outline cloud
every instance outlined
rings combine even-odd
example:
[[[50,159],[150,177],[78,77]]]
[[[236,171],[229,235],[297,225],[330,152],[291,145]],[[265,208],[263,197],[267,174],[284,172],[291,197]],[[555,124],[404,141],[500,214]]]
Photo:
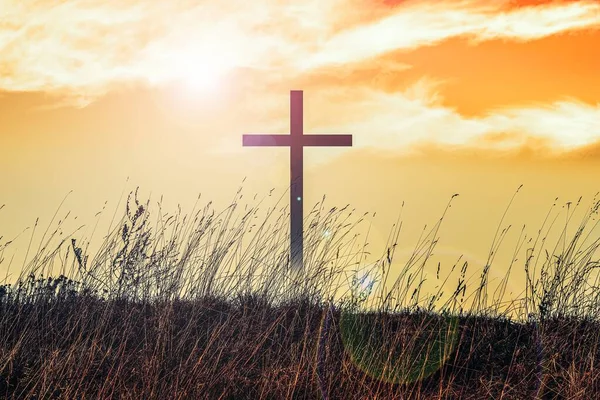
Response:
[[[0,0],[0,90],[41,92],[68,97],[80,106],[108,92],[129,85],[162,85],[178,79],[192,79],[199,76],[212,80],[237,68],[252,68],[266,72],[286,71],[285,79],[328,66],[359,62],[393,50],[410,49],[433,44],[453,37],[467,35],[476,41],[500,38],[508,40],[531,40],[568,31],[597,28],[600,22],[600,5],[587,1],[547,4],[534,7],[504,9],[501,2],[410,1],[393,7],[376,6],[361,0],[308,0],[298,3],[271,0],[212,2],[206,1],[172,0],[168,2],[133,0],[113,2],[98,0]]]
[[[394,78],[411,66],[381,57],[384,53],[427,46],[457,37],[468,37],[474,42],[496,39],[526,41],[600,26],[600,3],[588,1],[552,2],[528,7],[507,7],[508,2],[476,1],[406,1],[392,7],[376,6],[364,0],[309,0],[291,3],[280,0],[235,0],[224,2],[177,0],[166,2],[134,0],[111,2],[100,0],[25,1],[0,0],[0,90],[8,92],[41,92],[60,97],[56,103],[83,106],[108,92],[133,85],[159,86],[186,79],[215,79],[236,71],[252,71],[252,87],[264,87],[259,112],[273,120],[272,131],[286,132],[287,125],[273,119],[274,96],[267,91],[279,86],[307,82],[319,85],[319,95],[311,100],[319,113],[307,117],[307,130],[314,132],[349,132],[355,134],[355,145],[385,149],[398,149],[407,152],[431,143],[452,148],[456,146],[508,150],[534,145],[552,152],[564,152],[592,145],[600,139],[600,107],[568,99],[542,104],[495,109],[482,116],[465,117],[443,101],[442,89],[445,82],[435,77],[422,77],[411,84],[382,85],[376,81],[390,78],[380,75],[390,71]]]
[[[556,101],[525,106],[510,106],[492,109],[480,116],[465,116],[444,102],[442,90],[445,83],[431,78],[423,78],[401,91],[391,92],[363,86],[331,86],[304,93],[306,109],[304,128],[307,133],[352,133],[354,147],[396,157],[402,156],[406,157],[424,155],[466,155],[544,157],[595,157],[600,139],[600,103],[594,105],[567,98]],[[252,114],[266,122],[261,132],[284,133],[289,131],[289,115],[281,103],[287,101],[282,95],[268,96]],[[311,160],[306,164],[313,166],[330,162],[332,156],[344,155],[347,149],[341,148],[325,148],[317,151],[307,151],[304,155]],[[220,153],[234,155],[241,152],[239,133],[225,136],[215,150]]]
[[[5,0],[0,2],[3,12],[0,18],[0,52],[2,56],[0,63],[0,89],[7,91],[37,91],[80,98],[94,98],[123,85],[140,84],[164,84],[176,79],[184,79],[206,74],[226,73],[231,68],[258,64],[265,56],[265,52],[276,50],[286,42],[285,36],[267,26],[263,26],[272,16],[258,8],[249,8],[246,2],[192,2],[188,1],[154,2],[125,0],[117,2],[108,2],[100,0],[76,1],[15,1]],[[252,34],[255,29],[264,30],[265,34]],[[277,62],[276,57],[269,57],[270,62]]]
[[[533,7],[516,7],[506,10],[502,2],[482,4],[475,2],[454,2],[429,1],[425,2],[411,2],[404,7],[397,7],[391,14],[370,23],[350,28],[332,37],[324,43],[316,54],[308,59],[303,65],[307,69],[334,63],[341,64],[374,57],[396,50],[411,50],[416,48],[435,44],[448,39],[461,36],[470,36],[474,42],[496,39],[520,41],[534,40],[560,33],[592,28],[597,29],[600,25],[600,4],[587,1],[567,3],[550,3]]]
[[[423,79],[402,92],[388,93],[363,87],[359,88],[345,89],[345,95],[355,100],[345,103],[336,103],[332,100],[340,96],[339,89],[332,89],[311,101],[317,102],[313,108],[318,109],[330,103],[327,119],[316,120],[307,130],[330,132],[349,132],[354,134],[355,146],[413,154],[433,144],[449,150],[461,148],[484,151],[490,150],[512,152],[527,148],[537,149],[547,155],[558,155],[593,145],[600,140],[600,104],[592,105],[572,99],[565,99],[546,104],[493,109],[481,117],[470,117],[462,115],[451,107],[443,105],[439,82]]]

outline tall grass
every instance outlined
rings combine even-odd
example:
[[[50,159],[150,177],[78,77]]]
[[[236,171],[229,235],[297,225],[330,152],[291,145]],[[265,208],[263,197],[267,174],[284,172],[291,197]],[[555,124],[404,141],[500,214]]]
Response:
[[[262,211],[260,200],[253,199],[254,205],[243,205],[240,189],[229,206],[220,211],[198,202],[190,214],[164,212],[162,206],[140,201],[136,191],[128,195],[123,216],[102,239],[99,249],[90,255],[90,239],[81,238],[81,230],[62,236],[63,219],[44,233],[37,249],[29,244],[27,260],[17,281],[0,285],[0,397],[30,399],[55,398],[239,399],[320,398],[342,399],[405,398],[449,399],[456,398],[595,398],[598,394],[600,296],[597,291],[600,238],[595,230],[600,203],[595,200],[573,233],[568,230],[580,203],[567,205],[563,214],[553,205],[537,236],[528,238],[523,228],[514,249],[513,263],[499,267],[507,272],[496,287],[490,285],[489,272],[509,229],[501,218],[484,268],[469,275],[469,264],[461,258],[447,269],[437,264],[435,291],[427,291],[425,284],[443,221],[454,197],[437,222],[422,235],[405,264],[393,263],[402,226],[401,217],[392,227],[384,253],[368,261],[367,239],[358,233],[367,215],[350,208],[325,208],[325,198],[312,209],[305,221],[305,269],[294,274],[288,265],[288,209],[279,203]],[[522,296],[507,300],[506,287],[520,252],[527,285]],[[0,237],[0,264],[7,245]],[[560,229],[556,243],[547,243],[555,230]],[[567,217],[563,228],[556,224],[559,214]]]

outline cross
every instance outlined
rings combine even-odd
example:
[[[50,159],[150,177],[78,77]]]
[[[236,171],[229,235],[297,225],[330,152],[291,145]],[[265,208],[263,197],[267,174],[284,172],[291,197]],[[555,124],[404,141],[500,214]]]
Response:
[[[305,146],[352,146],[352,135],[344,134],[303,134],[303,90],[291,90],[290,95],[290,134],[243,134],[243,146],[283,146],[290,147],[290,259],[292,267],[296,270],[303,269],[303,150]]]

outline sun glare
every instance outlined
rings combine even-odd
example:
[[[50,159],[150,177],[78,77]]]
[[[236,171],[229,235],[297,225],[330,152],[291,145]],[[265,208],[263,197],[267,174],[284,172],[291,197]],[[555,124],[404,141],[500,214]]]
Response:
[[[205,59],[201,60],[192,58],[181,65],[178,69],[178,76],[186,90],[191,94],[196,94],[208,91],[212,92],[218,88],[221,81],[223,72],[217,64],[211,63],[210,59]]]
[[[155,87],[159,89],[155,100],[158,108],[175,124],[182,126],[194,126],[206,122],[207,117],[211,117],[225,106],[228,91],[231,86],[232,72],[235,66],[231,61],[224,56],[205,48],[194,47],[176,48],[171,52],[163,56],[163,61],[160,69],[156,71]]]
[[[166,76],[168,80],[175,82],[184,97],[192,96],[194,97],[201,96],[208,93],[213,94],[221,88],[223,84],[223,78],[231,69],[235,65],[234,61],[229,54],[222,49],[218,48],[216,44],[204,42],[194,42],[175,48],[165,55],[165,63],[160,74]]]

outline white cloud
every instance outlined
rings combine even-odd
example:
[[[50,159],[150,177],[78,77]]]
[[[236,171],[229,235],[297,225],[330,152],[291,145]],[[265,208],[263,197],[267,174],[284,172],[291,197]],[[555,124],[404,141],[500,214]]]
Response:
[[[352,27],[332,37],[323,45],[315,56],[310,58],[303,64],[304,68],[312,68],[325,64],[337,63],[341,64],[374,57],[395,50],[408,50],[438,43],[444,40],[460,36],[469,36],[475,41],[498,39],[521,41],[533,40],[563,32],[600,27],[600,4],[585,1],[566,3],[550,3],[544,6],[515,8],[509,11],[501,10],[502,2],[498,1],[495,6],[488,5],[482,6],[472,2],[430,2],[413,2],[405,7],[400,7],[392,14],[369,24]]]
[[[393,9],[374,21],[361,23],[356,15],[369,15],[369,5],[350,0],[309,0],[298,3],[275,0],[192,1],[172,0],[168,2],[133,0],[112,1],[96,0],[66,0],[58,1],[0,0],[0,89],[7,91],[37,91],[69,96],[79,101],[94,98],[120,85],[141,83],[159,85],[177,79],[193,78],[193,74],[221,75],[232,69],[245,67],[301,73],[302,69],[360,61],[397,49],[410,49],[466,34],[476,40],[502,38],[513,40],[529,40],[567,31],[598,27],[600,20],[600,4],[584,1],[563,4],[555,3],[533,8],[520,8],[506,12],[495,6],[482,6],[477,2],[411,2]],[[352,19],[352,25],[344,26],[344,18]],[[354,9],[343,11],[346,6]]]
[[[338,93],[320,93],[313,101],[331,104],[328,114],[338,116],[325,123],[309,127],[311,131],[346,132],[354,134],[355,146],[392,150],[410,150],[421,145],[432,143],[449,146],[469,146],[482,149],[517,149],[529,143],[533,139],[547,146],[547,150],[559,153],[600,141],[600,103],[594,106],[573,100],[563,100],[544,105],[537,105],[526,107],[509,107],[492,110],[482,117],[468,117],[449,107],[441,104],[441,98],[435,89],[436,84],[424,80],[404,92],[386,93],[365,88],[348,89],[347,96],[358,100],[342,104],[336,104],[327,100]],[[490,136],[498,136],[495,140],[483,140]]]

